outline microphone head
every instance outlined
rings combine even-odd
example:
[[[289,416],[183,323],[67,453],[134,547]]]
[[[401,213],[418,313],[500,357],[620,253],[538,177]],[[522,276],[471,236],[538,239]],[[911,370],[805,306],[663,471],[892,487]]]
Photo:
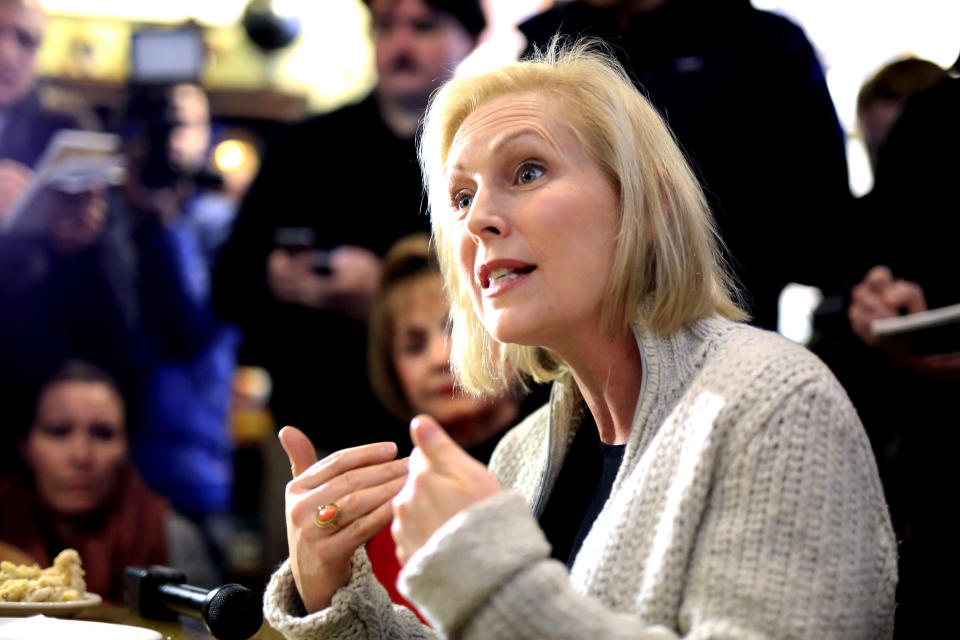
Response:
[[[211,633],[219,640],[245,640],[255,634],[262,625],[263,619],[261,598],[248,588],[238,584],[230,583],[212,590],[207,596],[202,606],[202,617]]]

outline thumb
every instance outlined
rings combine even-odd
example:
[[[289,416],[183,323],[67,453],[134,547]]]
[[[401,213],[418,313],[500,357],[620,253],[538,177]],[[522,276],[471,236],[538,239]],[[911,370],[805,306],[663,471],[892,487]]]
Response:
[[[422,413],[411,420],[411,436],[414,446],[418,448],[427,462],[438,468],[449,468],[459,466],[462,456],[467,455],[462,449],[446,432],[435,419]]]
[[[280,442],[291,464],[292,476],[296,477],[312,465],[317,462],[317,454],[309,438],[301,431],[295,427],[285,426],[279,433]]]
[[[880,292],[892,283],[893,279],[892,271],[886,266],[879,265],[870,269],[864,277],[864,283],[870,288],[878,292]]]

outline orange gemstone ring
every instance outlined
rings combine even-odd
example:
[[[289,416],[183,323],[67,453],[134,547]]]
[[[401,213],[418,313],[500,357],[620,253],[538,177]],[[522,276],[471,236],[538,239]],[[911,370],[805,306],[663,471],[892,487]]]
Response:
[[[323,529],[335,527],[342,514],[340,507],[334,503],[329,503],[319,506],[315,517],[315,523],[317,527]]]

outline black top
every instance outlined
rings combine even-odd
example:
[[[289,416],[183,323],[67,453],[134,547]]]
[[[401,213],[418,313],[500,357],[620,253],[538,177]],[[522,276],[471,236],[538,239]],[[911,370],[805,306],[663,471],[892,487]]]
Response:
[[[586,411],[540,519],[539,523],[552,547],[551,556],[571,568],[583,542],[610,495],[615,478],[623,459],[626,445],[609,445],[601,442],[596,424],[591,413]]]
[[[65,357],[83,357],[117,374],[122,374],[106,360],[123,359],[130,346],[118,339],[117,321],[122,312],[113,306],[108,284],[104,282],[99,267],[105,260],[98,247],[65,258],[49,251],[44,237],[0,233],[0,406],[4,407],[6,428],[0,431],[0,467],[8,471],[17,458],[14,431],[26,428],[33,410],[32,395],[36,387]],[[12,160],[33,168],[54,134],[61,129],[81,129],[81,122],[70,114],[46,108],[41,102],[36,89],[3,113],[3,126],[0,132],[0,159]]]
[[[271,296],[266,279],[266,261],[274,246],[274,230],[283,227],[307,227],[315,231],[318,248],[327,249],[346,244],[363,247],[381,255],[402,235],[429,229],[428,219],[422,212],[422,182],[413,139],[399,139],[386,127],[371,96],[355,105],[293,125],[270,150],[238,214],[232,236],[222,250],[214,273],[213,294],[218,311],[228,320],[240,325],[246,337],[240,360],[268,368],[274,380],[272,407],[279,425],[292,424],[305,430],[320,448],[333,449],[376,439],[390,439],[404,427],[386,416],[369,388],[366,372],[366,325],[336,313],[280,303]]]
[[[59,129],[79,129],[83,128],[78,119],[72,115],[65,112],[48,109],[41,104],[38,92],[35,88],[31,93],[4,113],[4,125],[0,134],[0,158],[13,160],[33,168],[53,136]]]
[[[939,612],[953,606],[949,594],[939,587],[946,553],[954,543],[951,509],[944,509],[942,488],[956,486],[957,402],[960,380],[921,375],[899,364],[877,349],[867,347],[852,332],[845,305],[831,315],[821,314],[820,341],[810,346],[830,366],[850,396],[872,444],[899,548],[895,638],[921,638],[937,630]],[[909,99],[880,150],[873,191],[861,200],[861,241],[852,247],[858,251],[859,269],[852,272],[851,282],[860,281],[865,270],[875,265],[889,265],[895,277],[920,283],[930,308],[960,303],[960,285],[957,278],[956,244],[960,233],[960,198],[957,178],[960,173],[960,80],[952,77]]]

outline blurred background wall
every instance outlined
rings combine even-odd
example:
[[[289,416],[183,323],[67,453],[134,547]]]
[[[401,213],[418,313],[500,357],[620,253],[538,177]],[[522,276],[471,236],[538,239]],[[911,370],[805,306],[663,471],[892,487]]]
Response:
[[[130,74],[130,34],[138,28],[177,25],[189,20],[201,27],[207,51],[202,82],[212,92],[214,115],[289,120],[307,113],[331,110],[365,94],[375,81],[368,30],[368,16],[361,0],[166,0],[154,3],[140,3],[127,0],[43,0],[52,20],[40,56],[40,73],[80,88],[103,104],[111,100],[111,89],[118,89]],[[820,53],[840,119],[850,134],[851,187],[858,195],[870,189],[871,177],[865,153],[854,132],[856,92],[864,80],[880,66],[899,56],[912,54],[949,67],[960,49],[956,27],[960,22],[960,1],[927,0],[753,0],[757,8],[782,12],[802,25]],[[511,56],[513,24],[552,2],[548,0],[488,0],[491,20],[490,46],[481,51],[492,60]],[[270,52],[257,47],[244,29],[244,15],[267,10],[284,21],[292,41]]]

